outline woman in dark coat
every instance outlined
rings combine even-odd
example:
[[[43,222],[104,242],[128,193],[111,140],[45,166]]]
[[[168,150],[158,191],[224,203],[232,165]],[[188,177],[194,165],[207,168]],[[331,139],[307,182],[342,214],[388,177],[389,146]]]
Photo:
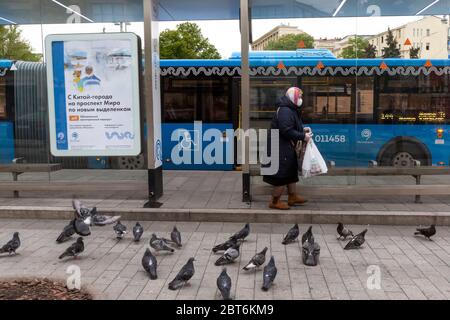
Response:
[[[272,194],[272,200],[268,207],[275,209],[288,209],[292,206],[304,204],[307,200],[296,194],[296,184],[299,180],[298,175],[298,164],[294,145],[300,140],[308,143],[312,136],[311,128],[304,128],[299,115],[299,112],[303,102],[302,97],[303,91],[297,87],[293,87],[288,89],[285,95],[278,100],[277,107],[277,111],[272,120],[271,129],[279,129],[279,168],[276,174],[263,176],[263,181],[274,186]],[[282,194],[286,185],[288,189],[288,204],[280,200]]]

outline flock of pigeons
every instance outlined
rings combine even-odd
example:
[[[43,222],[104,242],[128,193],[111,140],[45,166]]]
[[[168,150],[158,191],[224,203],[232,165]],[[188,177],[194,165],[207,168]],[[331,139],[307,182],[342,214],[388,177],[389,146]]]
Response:
[[[73,207],[75,211],[74,217],[63,230],[56,240],[59,244],[69,240],[75,234],[79,235],[75,243],[71,244],[58,258],[71,257],[75,258],[84,251],[83,237],[91,235],[91,225],[103,226],[116,223],[113,228],[117,239],[122,239],[127,232],[127,227],[120,222],[120,216],[108,216],[98,214],[95,207],[91,208],[86,207],[78,200],[73,200]],[[222,253],[215,263],[216,266],[223,266],[234,262],[240,255],[240,247],[250,233],[250,226],[248,222],[242,229],[234,234],[226,241],[213,247],[212,252],[217,253]],[[315,266],[319,263],[320,245],[315,241],[311,225],[302,236],[302,262],[308,266]],[[181,234],[175,225],[168,239],[152,234],[149,245],[156,252],[175,252],[174,247],[178,249],[182,248]],[[347,236],[351,238],[344,248],[346,250],[360,248],[364,243],[367,229],[355,235],[341,223],[338,223],[337,230],[339,240],[346,240]],[[191,257],[167,287],[171,290],[177,290],[189,281],[195,273],[194,264],[195,259]],[[157,278],[157,260],[151,249],[147,248],[142,259],[142,266],[152,280]],[[232,283],[225,266],[217,279],[217,286],[224,300],[231,300],[230,294]],[[274,256],[271,257],[268,263],[263,269],[263,281],[262,290],[268,291],[277,274]],[[247,271],[255,270],[264,264],[266,260],[267,246],[262,251],[253,256],[243,269]],[[0,253],[15,254],[21,244],[18,232],[15,232],[12,239],[0,249]],[[295,224],[288,232],[282,241],[285,246],[296,241],[300,233],[298,224]],[[427,228],[417,228],[414,235],[422,235],[429,239],[436,234],[435,224]],[[144,232],[143,227],[137,222],[133,229],[134,241],[139,242]]]

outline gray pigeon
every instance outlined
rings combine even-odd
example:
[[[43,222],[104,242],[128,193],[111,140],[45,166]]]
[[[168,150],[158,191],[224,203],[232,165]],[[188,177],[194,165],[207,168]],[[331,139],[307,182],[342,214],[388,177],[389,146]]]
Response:
[[[275,265],[274,257],[272,256],[268,264],[264,267],[263,274],[263,281],[262,290],[264,291],[268,291],[275,278],[277,274],[277,269]]]
[[[173,280],[169,283],[168,288],[171,290],[176,290],[183,286],[188,281],[191,279],[195,272],[193,261],[196,261],[195,260],[192,256],[188,261],[182,268],[180,271]]]
[[[156,257],[152,254],[150,249],[148,248],[147,248],[142,259],[142,265],[145,270],[149,275],[150,279],[154,280],[157,279],[157,262]]]
[[[223,255],[215,262],[215,265],[218,266],[232,263],[238,258],[240,253],[239,252],[240,244],[239,242],[237,243],[225,251]]]
[[[75,232],[74,226],[71,220],[68,225],[66,225],[61,233],[58,237],[56,241],[58,243],[62,243],[70,239],[73,234],[74,236]]]
[[[121,216],[112,216],[95,214],[95,215],[92,216],[92,224],[94,224],[96,226],[104,226],[109,225],[115,223],[121,219]]]
[[[418,234],[425,236],[428,240],[432,241],[430,237],[436,234],[436,229],[434,224],[427,228],[419,228],[415,229],[418,230],[413,234],[416,235],[420,235]]]
[[[142,226],[141,226],[139,222],[138,221],[134,227],[133,226],[133,231],[134,241],[136,242],[140,241],[140,239],[143,234],[144,230]]]
[[[59,259],[63,259],[65,257],[72,257],[76,258],[78,255],[84,251],[84,245],[83,238],[81,237],[79,237],[76,242],[72,244],[69,248],[67,248],[65,252],[59,256]]]
[[[120,219],[115,226],[113,228],[116,234],[116,238],[120,240],[121,239],[123,238],[126,233],[126,229],[127,229],[125,225],[121,224]]]
[[[230,239],[223,243],[217,245],[213,247],[212,251],[215,253],[219,251],[225,251],[230,248],[234,245],[237,244],[238,241],[234,239]]]
[[[8,252],[9,255],[13,253],[16,254],[16,250],[20,247],[21,243],[18,232],[14,232],[13,237],[10,241],[8,241],[5,245],[0,248],[0,254]]]
[[[299,235],[299,227],[297,223],[288,231],[288,232],[281,243],[285,245],[295,241]]]
[[[302,235],[302,244],[303,244],[307,241],[313,236],[312,233],[312,226],[310,226],[306,232]]]
[[[150,246],[158,252],[161,251],[168,251],[173,253],[175,250],[169,246],[166,240],[162,238],[158,238],[155,234],[152,234],[152,236],[150,240]]]
[[[344,248],[345,250],[354,249],[361,247],[365,241],[365,235],[367,231],[367,229],[365,229],[365,230],[358,234],[352,237],[352,238],[347,244]]]
[[[250,227],[249,223],[246,223],[244,227],[244,228],[237,232],[228,239],[232,240],[243,240],[249,235],[250,231]]]
[[[121,216],[114,216],[102,215],[98,214],[96,207],[90,208],[81,203],[81,201],[77,199],[72,199],[72,205],[75,210],[75,218],[83,220],[87,225],[103,226],[115,223],[120,220]]]
[[[217,279],[217,286],[224,300],[232,300],[230,296],[230,293],[232,284],[231,279],[228,275],[227,272],[226,267],[224,267],[221,273]]]
[[[171,239],[174,244],[178,247],[182,247],[181,239],[181,235],[176,226],[174,226],[172,231],[171,234]]]
[[[255,269],[263,265],[266,259],[266,253],[268,249],[266,246],[262,251],[256,254],[243,269],[247,271],[248,270]]]
[[[75,231],[78,235],[83,236],[88,236],[91,234],[90,227],[90,218],[87,218],[87,219],[89,223],[84,222],[87,221],[80,218],[75,218],[72,220],[72,224]]]
[[[338,239],[344,238],[345,241],[348,236],[354,236],[353,232],[349,229],[345,227],[344,227],[343,223],[339,222],[338,221],[337,232],[339,235]]]

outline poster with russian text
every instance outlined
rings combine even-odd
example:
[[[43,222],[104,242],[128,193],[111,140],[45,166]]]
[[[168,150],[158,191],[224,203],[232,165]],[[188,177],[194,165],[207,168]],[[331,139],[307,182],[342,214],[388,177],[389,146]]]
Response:
[[[50,103],[51,141],[53,155],[58,156],[132,156],[140,153],[141,141],[140,136],[141,132],[139,117],[140,111],[139,88],[139,66],[136,36],[132,34],[98,34],[86,35],[84,40],[82,35],[64,35],[63,41],[57,38],[49,43],[47,48],[51,57],[48,62],[48,73],[51,77],[50,84],[53,88],[49,94],[54,99],[49,99]]]

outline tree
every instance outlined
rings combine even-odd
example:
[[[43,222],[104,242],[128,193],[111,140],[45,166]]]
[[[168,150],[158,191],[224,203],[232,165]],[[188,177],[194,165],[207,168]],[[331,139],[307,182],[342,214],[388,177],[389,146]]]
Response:
[[[176,30],[171,30],[167,29],[161,32],[159,42],[160,40],[160,59],[220,59],[221,57],[215,46],[210,43],[208,39],[203,36],[198,25],[194,23],[186,22],[177,25]]]
[[[0,26],[0,58],[12,60],[35,61],[40,61],[42,55],[33,53],[31,45],[27,41],[22,38],[21,31],[16,24],[11,26]]]
[[[376,46],[373,45],[369,43],[368,44],[364,50],[365,52],[365,57],[368,58],[376,58],[376,54],[377,50]]]
[[[299,49],[299,44],[302,40],[305,48],[313,48],[314,44],[314,38],[310,35],[306,33],[300,34],[289,34],[282,36],[276,40],[270,41],[264,48],[264,50],[294,50]]]
[[[413,59],[418,59],[419,57],[420,47],[414,48],[415,47],[411,47],[409,51],[410,58]]]
[[[383,49],[383,58],[399,58],[400,56],[400,49],[399,49],[397,40],[394,37],[392,32],[388,27],[388,33],[386,37],[386,42],[387,46]]]
[[[359,36],[355,36],[355,37],[350,39],[348,43],[349,43],[349,45],[343,49],[341,54],[339,56],[340,58],[353,59],[362,58],[366,58],[366,54],[365,49],[369,44],[369,42],[365,39]]]

